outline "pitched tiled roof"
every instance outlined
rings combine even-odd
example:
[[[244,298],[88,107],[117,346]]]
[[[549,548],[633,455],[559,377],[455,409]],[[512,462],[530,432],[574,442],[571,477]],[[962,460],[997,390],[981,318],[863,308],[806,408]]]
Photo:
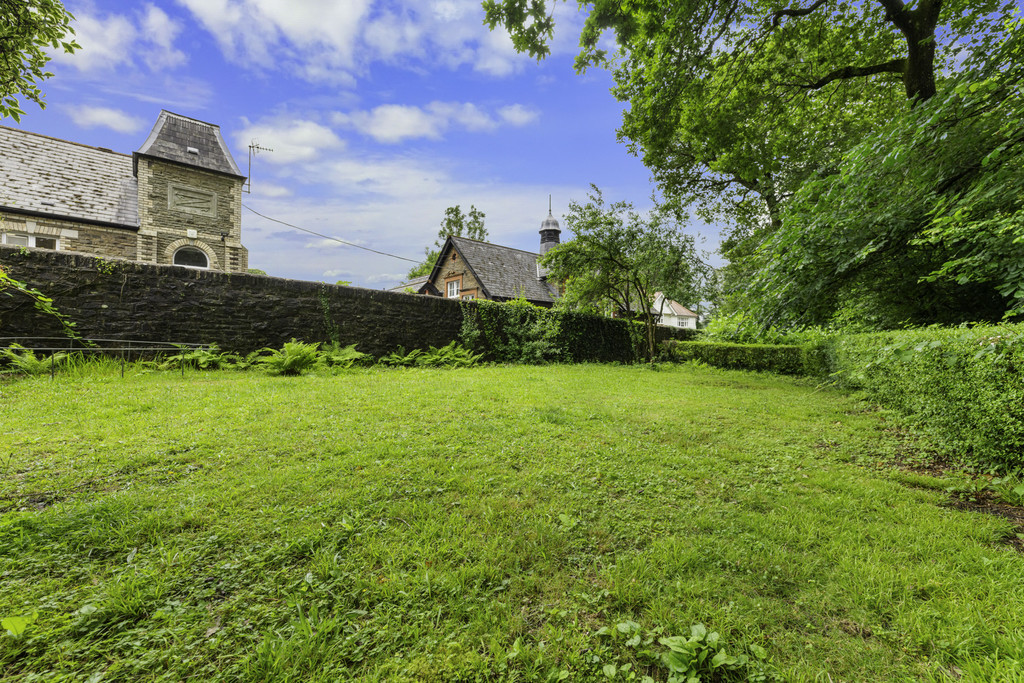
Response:
[[[530,301],[551,303],[555,301],[555,289],[545,281],[538,279],[537,262],[538,254],[517,249],[501,246],[461,237],[450,237],[451,242],[471,269],[489,297],[500,299],[513,299],[521,296]]]
[[[682,317],[689,317],[698,318],[698,315],[676,301],[665,298],[665,300],[663,312]],[[664,297],[663,292],[656,292],[656,297]]]
[[[132,173],[132,158],[126,155],[7,127],[0,126],[0,207],[13,210],[138,228],[137,182]]]
[[[162,110],[148,138],[135,154],[159,158],[186,165],[237,176],[243,177],[232,157],[218,126]]]

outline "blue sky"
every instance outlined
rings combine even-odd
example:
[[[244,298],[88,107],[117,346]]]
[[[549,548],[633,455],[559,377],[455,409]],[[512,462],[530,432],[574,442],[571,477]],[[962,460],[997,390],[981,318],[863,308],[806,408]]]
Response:
[[[139,3],[103,0],[67,1],[82,49],[73,55],[55,55],[49,69],[56,75],[44,83],[46,110],[28,104],[20,128],[129,154],[143,143],[161,108],[219,125],[244,173],[251,141],[274,150],[253,158],[251,194],[243,195],[243,204],[264,215],[385,252],[419,260],[435,238],[446,206],[473,204],[485,212],[490,242],[536,251],[550,193],[559,220],[571,200],[584,201],[591,182],[599,186],[609,200],[627,199],[641,208],[650,206],[649,172],[614,138],[622,107],[609,93],[610,76],[598,69],[579,76],[571,68],[581,20],[572,3],[556,6],[557,33],[551,57],[541,63],[515,53],[506,34],[485,29],[479,0],[167,0]],[[325,240],[268,221],[243,208],[242,238],[250,253],[250,265],[277,276],[381,288],[396,285],[413,264]]]

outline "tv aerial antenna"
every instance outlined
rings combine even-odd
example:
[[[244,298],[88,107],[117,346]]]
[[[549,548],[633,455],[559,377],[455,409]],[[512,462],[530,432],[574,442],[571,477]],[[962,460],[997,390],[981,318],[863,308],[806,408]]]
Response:
[[[253,157],[257,155],[260,151],[267,152],[273,152],[273,149],[260,146],[259,141],[255,139],[253,139],[248,147],[248,173],[246,181],[243,187],[243,192],[251,194],[251,181],[252,173],[251,173]]]

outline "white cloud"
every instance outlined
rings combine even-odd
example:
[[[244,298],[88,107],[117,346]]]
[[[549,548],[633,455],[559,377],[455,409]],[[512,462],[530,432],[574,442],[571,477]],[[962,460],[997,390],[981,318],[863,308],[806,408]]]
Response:
[[[75,31],[75,40],[82,48],[71,54],[56,52],[52,54],[53,62],[70,65],[82,72],[91,72],[110,69],[130,62],[134,53],[133,46],[137,36],[137,29],[127,17],[118,15],[102,18],[79,13],[73,23]]]
[[[343,269],[332,269],[326,271],[322,273],[322,276],[326,278],[333,278],[348,279],[354,275],[351,271]]]
[[[501,119],[510,124],[518,127],[527,125],[536,121],[539,117],[539,113],[535,110],[519,104],[514,104],[499,108],[497,113]]]
[[[389,143],[398,143],[411,138],[440,138],[442,132],[448,123],[440,117],[414,106],[400,105],[381,105],[370,111],[359,111],[348,114],[339,114],[334,117],[335,122],[342,125],[348,125],[380,142]]]
[[[173,68],[184,64],[187,60],[186,55],[181,51],[174,48],[174,42],[181,30],[181,25],[174,21],[161,9],[153,5],[147,5],[141,23],[142,34],[150,44],[140,52],[149,69],[155,71]]]
[[[131,116],[122,111],[110,108],[84,105],[67,109],[68,113],[76,125],[83,128],[105,127],[120,133],[137,133],[145,128],[146,122],[139,118]]]
[[[330,129],[316,122],[305,120],[282,120],[252,123],[243,118],[244,128],[235,134],[236,147],[245,149],[254,139],[260,146],[272,149],[259,157],[275,164],[285,164],[311,161],[319,157],[323,151],[344,148],[344,142]]]
[[[346,113],[335,113],[331,119],[334,124],[351,128],[382,143],[393,144],[416,138],[440,139],[447,130],[456,127],[473,132],[483,132],[495,130],[502,123],[518,126],[525,125],[538,117],[536,112],[518,104],[503,107],[498,110],[496,118],[472,103],[444,102],[435,101],[423,107],[391,104],[379,106],[371,110]]]
[[[533,59],[516,51],[507,32],[499,28],[491,32],[484,24],[479,0],[391,0],[387,3],[359,0],[178,0],[217,41],[226,57],[241,64],[269,70],[283,69],[311,81],[326,81],[349,86],[374,63],[382,62],[414,67],[440,65],[452,69],[467,66],[480,73],[500,78],[523,70]],[[551,46],[553,54],[574,52],[582,15],[575,9],[557,2],[554,9],[558,29]]]
[[[174,47],[174,42],[181,31],[181,25],[169,17],[162,9],[148,3],[133,16],[122,14],[113,14],[105,17],[80,11],[76,12],[76,18],[73,22],[75,37],[81,48],[71,55],[57,50],[50,55],[55,63],[68,65],[85,74],[108,72],[117,68],[137,66],[143,62],[150,71],[156,72],[179,67],[187,61],[186,54]]]

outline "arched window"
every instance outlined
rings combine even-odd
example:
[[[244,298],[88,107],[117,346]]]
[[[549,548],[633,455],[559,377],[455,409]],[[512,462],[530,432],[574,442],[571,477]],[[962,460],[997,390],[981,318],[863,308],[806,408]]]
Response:
[[[192,247],[183,247],[174,252],[172,264],[195,268],[205,269],[209,267],[209,261],[207,256],[202,250]]]

